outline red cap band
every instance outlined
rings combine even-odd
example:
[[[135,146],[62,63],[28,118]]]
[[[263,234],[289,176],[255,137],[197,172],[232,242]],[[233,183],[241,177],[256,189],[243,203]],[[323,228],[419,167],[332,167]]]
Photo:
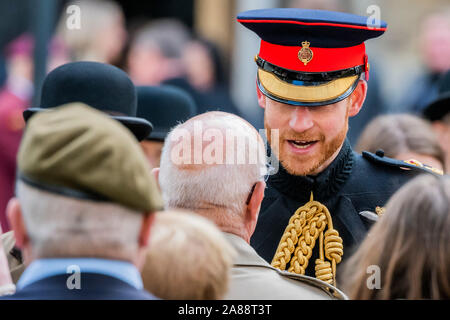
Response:
[[[263,59],[279,67],[295,71],[306,72],[328,72],[346,69],[361,65],[365,65],[367,61],[365,59],[366,56],[364,43],[352,47],[336,48],[321,48],[309,47],[313,54],[311,60],[305,64],[299,58],[299,51],[304,47],[300,46],[286,46],[274,44],[261,40],[259,56]]]

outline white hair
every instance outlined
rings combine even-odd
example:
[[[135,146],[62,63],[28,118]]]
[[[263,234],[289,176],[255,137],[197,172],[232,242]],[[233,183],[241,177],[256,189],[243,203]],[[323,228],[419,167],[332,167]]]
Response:
[[[168,211],[155,214],[155,221],[150,238],[145,264],[142,274],[145,289],[161,298],[170,300],[193,299],[222,299],[228,289],[230,274],[236,252],[214,223],[197,214],[180,211]]]
[[[242,215],[246,206],[246,201],[254,184],[261,180],[266,171],[266,161],[264,144],[257,131],[241,118],[230,114],[213,112],[211,117],[204,120],[199,120],[205,127],[222,132],[231,132],[239,140],[244,141],[245,145],[243,146],[230,139],[218,139],[224,142],[222,151],[233,144],[234,155],[238,158],[243,156],[244,161],[237,160],[233,157],[232,161],[227,160],[217,164],[202,163],[200,167],[195,168],[195,164],[189,167],[179,166],[174,159],[173,151],[174,143],[179,135],[179,131],[184,130],[190,134],[185,127],[188,126],[181,124],[174,128],[169,134],[162,150],[159,180],[163,198],[166,208],[181,208],[195,211],[202,208],[202,205],[219,208],[234,214]],[[252,152],[257,154],[255,161],[251,161],[252,157]]]
[[[29,236],[34,255],[42,257],[70,256],[113,257],[120,259],[132,259],[138,248],[138,239],[143,217],[140,213],[116,204],[105,202],[97,202],[72,198],[44,191],[27,185],[19,181],[17,187],[17,193],[28,236]]]

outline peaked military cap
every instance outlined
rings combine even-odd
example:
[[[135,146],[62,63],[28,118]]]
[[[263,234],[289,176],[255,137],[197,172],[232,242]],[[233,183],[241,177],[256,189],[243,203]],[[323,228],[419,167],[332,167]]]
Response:
[[[69,197],[97,201],[113,202],[142,213],[161,210],[163,206],[162,200],[155,180],[151,173],[150,168],[138,142],[127,129],[103,113],[81,103],[72,103],[44,112],[40,112],[31,118],[25,131],[18,153],[18,178],[25,183],[39,189]]]
[[[138,106],[137,113],[138,117],[144,118],[152,123],[154,127],[152,133],[145,139],[163,141],[171,129],[179,123],[187,120],[197,114],[197,107],[192,97],[185,91],[177,87],[166,85],[161,86],[137,86]]]
[[[362,73],[368,78],[369,66],[364,41],[382,35],[387,27],[386,23],[380,20],[376,25],[368,25],[368,17],[345,13],[320,10],[276,8],[272,9],[251,10],[239,14],[236,20],[255,33],[261,38],[260,50],[255,60],[258,67],[257,84],[261,92],[273,100],[292,105],[314,106],[330,104],[343,100],[351,94],[356,87]]]
[[[97,62],[83,61],[78,62],[68,63],[55,69],[48,74],[44,80],[41,95],[40,106],[27,109],[23,114],[26,122],[35,113],[59,106],[65,104],[75,102],[81,102],[106,113],[126,126],[135,136],[139,140],[146,138],[150,133],[152,129],[152,124],[148,121],[144,119],[136,117],[137,109],[137,101],[136,88],[126,73],[120,69],[111,65]]]
[[[439,120],[446,116],[450,111],[450,71],[446,72],[439,81],[438,88],[439,93],[437,98],[433,101],[424,109],[423,113],[425,117],[431,121]]]

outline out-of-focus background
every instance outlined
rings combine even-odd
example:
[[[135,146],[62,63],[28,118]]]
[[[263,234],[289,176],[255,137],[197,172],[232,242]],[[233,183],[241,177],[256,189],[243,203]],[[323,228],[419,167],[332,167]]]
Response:
[[[85,0],[78,1],[56,0],[0,0],[0,198],[0,212],[4,211],[7,201],[13,193],[5,189],[13,183],[15,170],[15,156],[24,125],[21,113],[26,107],[39,105],[39,90],[45,75],[54,68],[69,61],[92,60],[114,64],[127,72],[136,85],[172,84],[184,88],[193,96],[201,112],[209,110],[223,110],[241,115],[258,128],[263,128],[263,110],[257,106],[255,87],[256,66],[253,59],[260,47],[257,36],[236,22],[236,15],[243,10],[278,7],[292,7],[341,11],[368,16],[379,13],[380,18],[388,23],[388,30],[382,37],[366,42],[371,68],[368,96],[362,112],[350,122],[349,140],[354,144],[364,125],[375,116],[383,113],[400,112],[419,113],[423,107],[437,95],[436,82],[440,75],[450,68],[450,2],[446,0],[188,0]],[[3,230],[8,230],[6,222],[2,221]]]

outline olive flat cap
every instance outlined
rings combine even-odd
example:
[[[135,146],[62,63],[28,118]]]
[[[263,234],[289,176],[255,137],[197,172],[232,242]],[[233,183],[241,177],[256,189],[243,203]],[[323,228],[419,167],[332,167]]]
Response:
[[[142,213],[161,210],[163,206],[160,193],[147,161],[137,141],[129,130],[105,114],[82,103],[72,103],[55,108],[48,112],[38,113],[30,119],[18,152],[18,178],[31,186],[67,196],[91,200],[114,202]]]

